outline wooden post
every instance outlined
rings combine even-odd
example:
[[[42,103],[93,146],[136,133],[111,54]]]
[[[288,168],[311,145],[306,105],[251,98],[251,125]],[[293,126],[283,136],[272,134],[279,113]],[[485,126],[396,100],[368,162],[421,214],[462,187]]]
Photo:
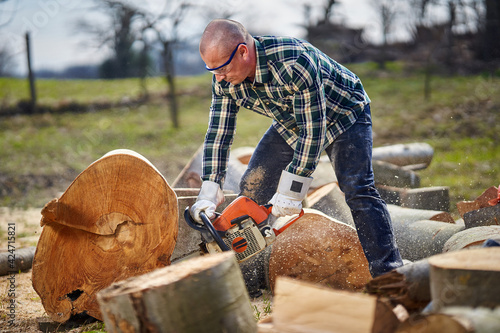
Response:
[[[37,101],[35,82],[34,74],[32,68],[31,50],[30,35],[27,31],[25,35],[26,45],[27,64],[28,70],[28,76],[30,89],[31,103],[31,108],[30,112],[35,114]]]
[[[186,333],[197,332],[215,333],[224,332],[257,332],[257,326],[251,305],[236,259],[232,251],[218,254],[199,257],[187,260],[171,266],[156,270],[150,273],[113,284],[98,294],[98,299],[104,318],[106,329],[109,333],[126,332],[182,332]]]

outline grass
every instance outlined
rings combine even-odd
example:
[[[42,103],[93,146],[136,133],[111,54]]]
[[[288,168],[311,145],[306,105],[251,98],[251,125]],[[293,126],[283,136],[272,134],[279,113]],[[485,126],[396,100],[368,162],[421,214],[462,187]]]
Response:
[[[163,78],[150,78],[147,82],[148,89],[155,97],[149,103],[136,107],[117,107],[96,112],[24,115],[0,119],[0,175],[21,182],[24,177],[61,176],[74,177],[91,163],[113,149],[122,148],[132,149],[148,158],[171,183],[202,143],[207,124],[210,101],[210,75],[178,78],[180,129],[172,129],[167,105],[161,96],[166,88]],[[433,77],[431,83],[433,89],[430,100],[424,100],[422,74],[408,71],[402,63],[391,63],[385,71],[376,70],[374,64],[349,65],[360,77],[371,99],[376,146],[412,142],[426,142],[435,148],[434,158],[429,168],[419,171],[422,186],[450,186],[452,211],[457,201],[475,198],[487,188],[499,184],[500,149],[496,143],[500,127],[499,111],[500,103],[500,81],[498,77],[475,76]],[[73,81],[37,80],[38,99],[41,104],[56,105],[70,101],[85,103],[104,101],[116,101],[139,96],[141,91],[138,79],[120,80],[77,80]],[[233,146],[254,146],[270,124],[270,120],[246,110],[241,110],[238,119],[237,135]],[[53,198],[43,191],[44,183],[19,190],[0,189],[0,205],[39,207]],[[28,85],[24,80],[0,78],[0,105],[10,105],[28,97]]]

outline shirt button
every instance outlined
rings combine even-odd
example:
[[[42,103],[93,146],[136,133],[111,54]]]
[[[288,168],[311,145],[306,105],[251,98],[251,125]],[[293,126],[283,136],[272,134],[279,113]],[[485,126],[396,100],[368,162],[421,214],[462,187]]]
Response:
[[[248,109],[250,109],[250,106],[247,106]]]

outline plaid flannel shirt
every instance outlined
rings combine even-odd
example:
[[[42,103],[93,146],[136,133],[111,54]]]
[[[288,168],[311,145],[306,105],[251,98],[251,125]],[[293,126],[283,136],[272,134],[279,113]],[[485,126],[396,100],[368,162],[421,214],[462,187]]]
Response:
[[[237,114],[240,107],[248,109],[273,119],[272,125],[295,151],[292,162],[287,166],[287,171],[300,176],[310,176],[315,169],[322,151],[353,124],[370,100],[365,91],[359,78],[353,73],[307,42],[299,39],[286,37],[263,36],[254,38],[257,58],[255,82],[246,80],[239,84],[233,85],[225,81],[217,82],[214,75],[212,82],[212,101],[208,129],[205,137],[202,179],[217,182],[222,185],[225,177],[231,144],[235,133]]]

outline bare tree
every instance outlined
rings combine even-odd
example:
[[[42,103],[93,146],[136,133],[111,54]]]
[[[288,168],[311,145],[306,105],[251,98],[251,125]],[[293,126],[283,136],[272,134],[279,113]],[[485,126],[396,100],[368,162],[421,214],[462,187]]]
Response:
[[[132,46],[140,37],[140,30],[138,30],[136,22],[143,14],[139,10],[128,3],[116,0],[96,0],[97,3],[94,9],[108,16],[109,22],[99,25],[93,19],[92,21],[85,19],[77,22],[77,30],[92,35],[94,40],[97,44],[97,48],[108,47],[113,51],[113,56],[102,65],[102,69],[106,72],[105,77],[119,78],[130,77],[132,73],[131,61],[134,57]]]
[[[397,17],[400,13],[400,8],[399,6],[400,0],[376,0],[370,3],[378,14],[382,32],[382,40],[381,53],[378,62],[381,69],[385,68],[385,63],[387,59],[387,53],[389,40],[389,36],[392,31],[394,23]]]
[[[185,18],[188,11],[192,6],[184,1],[173,1],[168,3],[159,14],[148,13],[144,13],[142,31],[146,32],[150,30],[154,32],[157,40],[161,46],[162,61],[165,73],[165,78],[167,83],[168,89],[167,95],[170,106],[170,110],[171,120],[174,128],[180,128],[178,116],[178,106],[176,92],[175,76],[174,55],[176,45],[179,43],[179,26]]]

